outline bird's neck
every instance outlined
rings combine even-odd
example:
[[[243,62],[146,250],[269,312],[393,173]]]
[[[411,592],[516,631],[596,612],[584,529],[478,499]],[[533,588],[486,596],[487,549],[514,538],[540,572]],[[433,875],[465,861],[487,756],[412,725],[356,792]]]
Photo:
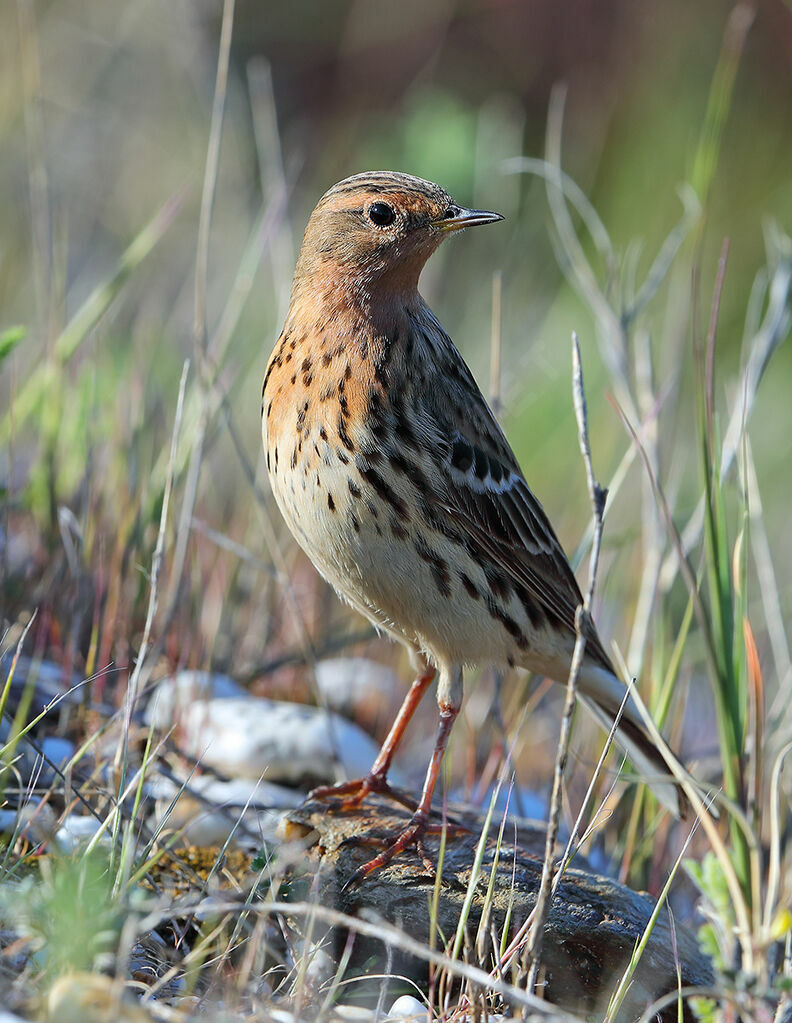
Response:
[[[359,270],[353,273],[331,263],[309,274],[295,278],[291,298],[288,320],[297,323],[311,323],[316,331],[330,330],[337,335],[369,337],[397,337],[411,313],[415,313],[424,304],[417,290],[418,275],[414,273],[364,276]]]

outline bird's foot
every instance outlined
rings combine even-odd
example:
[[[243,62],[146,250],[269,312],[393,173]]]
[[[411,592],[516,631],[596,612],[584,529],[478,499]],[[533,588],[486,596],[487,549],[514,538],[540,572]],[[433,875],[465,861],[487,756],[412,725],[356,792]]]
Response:
[[[406,828],[381,852],[375,857],[357,869],[344,886],[344,891],[356,885],[375,871],[385,866],[401,853],[413,845],[419,846],[419,853],[423,860],[426,856],[422,842],[427,829],[427,822],[426,815],[420,811],[416,811]],[[426,857],[425,863],[434,874],[434,867]],[[364,844],[374,844],[376,840],[372,839]]]
[[[469,829],[462,825],[447,821],[441,824],[430,824],[424,811],[417,810],[405,828],[394,839],[378,837],[373,835],[350,836],[344,840],[344,844],[375,847],[384,847],[378,855],[358,868],[344,886],[344,890],[349,889],[377,870],[385,866],[404,851],[413,846],[427,871],[432,877],[436,877],[436,867],[428,855],[424,845],[424,838],[429,835],[440,835],[445,833],[447,837],[454,837],[471,833]]]
[[[418,802],[406,794],[390,786],[385,776],[373,773],[369,773],[366,777],[343,782],[333,785],[321,786],[311,791],[307,797],[311,800],[340,799],[337,809],[341,812],[358,808],[368,794],[374,793],[381,795],[393,800],[412,812],[417,810]]]

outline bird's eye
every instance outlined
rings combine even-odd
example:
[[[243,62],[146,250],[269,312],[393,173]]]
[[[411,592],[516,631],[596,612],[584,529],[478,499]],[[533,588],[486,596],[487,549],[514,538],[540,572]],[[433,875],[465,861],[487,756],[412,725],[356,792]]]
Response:
[[[458,206],[451,205],[447,209],[443,216],[444,219],[452,219],[456,217],[460,211]]]
[[[379,227],[387,227],[394,223],[396,216],[394,209],[388,204],[383,202],[375,202],[369,207],[368,216],[372,223]]]

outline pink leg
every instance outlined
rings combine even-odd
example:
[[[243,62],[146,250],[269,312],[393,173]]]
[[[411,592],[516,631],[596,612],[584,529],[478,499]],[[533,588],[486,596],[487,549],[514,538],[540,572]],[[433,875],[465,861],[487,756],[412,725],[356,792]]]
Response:
[[[427,829],[433,793],[438,779],[440,768],[451,730],[460,708],[445,704],[440,704],[440,720],[434,750],[427,772],[420,801],[408,825],[384,851],[358,869],[347,884],[355,884],[376,870],[386,865],[396,856],[412,845],[419,844]]]
[[[414,681],[383,744],[379,753],[366,777],[328,786],[322,786],[313,790],[309,795],[309,799],[322,799],[335,796],[345,796],[340,809],[350,809],[359,805],[368,793],[373,792],[387,794],[411,809],[415,808],[415,803],[393,791],[388,784],[387,776],[394,755],[403,737],[405,731],[424,693],[435,677],[436,670],[433,666],[427,665]]]

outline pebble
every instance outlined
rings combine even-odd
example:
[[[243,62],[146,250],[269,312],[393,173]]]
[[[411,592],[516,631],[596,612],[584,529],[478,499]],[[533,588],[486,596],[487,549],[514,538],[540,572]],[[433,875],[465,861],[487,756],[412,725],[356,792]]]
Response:
[[[160,728],[167,728],[178,721],[178,717],[195,702],[213,699],[245,698],[249,695],[246,690],[227,675],[197,670],[184,670],[159,682],[143,714],[145,723]]]
[[[328,708],[348,717],[357,717],[360,712],[366,714],[386,708],[402,699],[406,691],[405,683],[391,668],[366,658],[354,657],[325,658],[314,666],[317,685]]]
[[[37,844],[46,842],[51,839],[55,829],[56,818],[54,812],[48,803],[41,803],[36,797],[32,797],[22,806],[15,809],[0,809],[0,832],[26,838],[30,841]]]
[[[73,813],[68,815],[61,823],[55,835],[56,843],[61,851],[68,854],[72,854],[88,844],[95,835],[103,823],[92,816],[80,815]],[[111,841],[112,828],[108,827],[99,840],[100,844],[109,845]]]
[[[269,781],[295,784],[333,781],[339,773],[353,778],[365,774],[376,756],[379,748],[362,729],[334,713],[303,705],[246,696],[200,700],[186,705],[180,715],[177,739],[184,752],[217,771],[233,778],[257,779],[263,776]]]
[[[183,829],[182,839],[194,845],[207,846],[224,843],[237,822],[234,838],[235,844],[259,846],[262,841],[274,841],[283,810],[297,806],[302,801],[302,792],[263,781],[241,778],[223,780],[207,775],[195,775],[186,782],[186,788],[179,792],[180,787],[174,780],[161,776],[153,777],[147,786],[147,794],[157,800],[153,824],[160,825],[164,813],[169,813],[165,825],[170,829]]]
[[[364,1006],[342,1004],[338,1004],[332,1009],[331,1023],[363,1023],[363,1021],[371,1021],[371,1023],[375,1023],[376,1015],[373,1010]]]
[[[413,1023],[430,1023],[430,1013],[425,1003],[411,995],[402,995],[395,1000],[386,1016],[386,1020]]]

